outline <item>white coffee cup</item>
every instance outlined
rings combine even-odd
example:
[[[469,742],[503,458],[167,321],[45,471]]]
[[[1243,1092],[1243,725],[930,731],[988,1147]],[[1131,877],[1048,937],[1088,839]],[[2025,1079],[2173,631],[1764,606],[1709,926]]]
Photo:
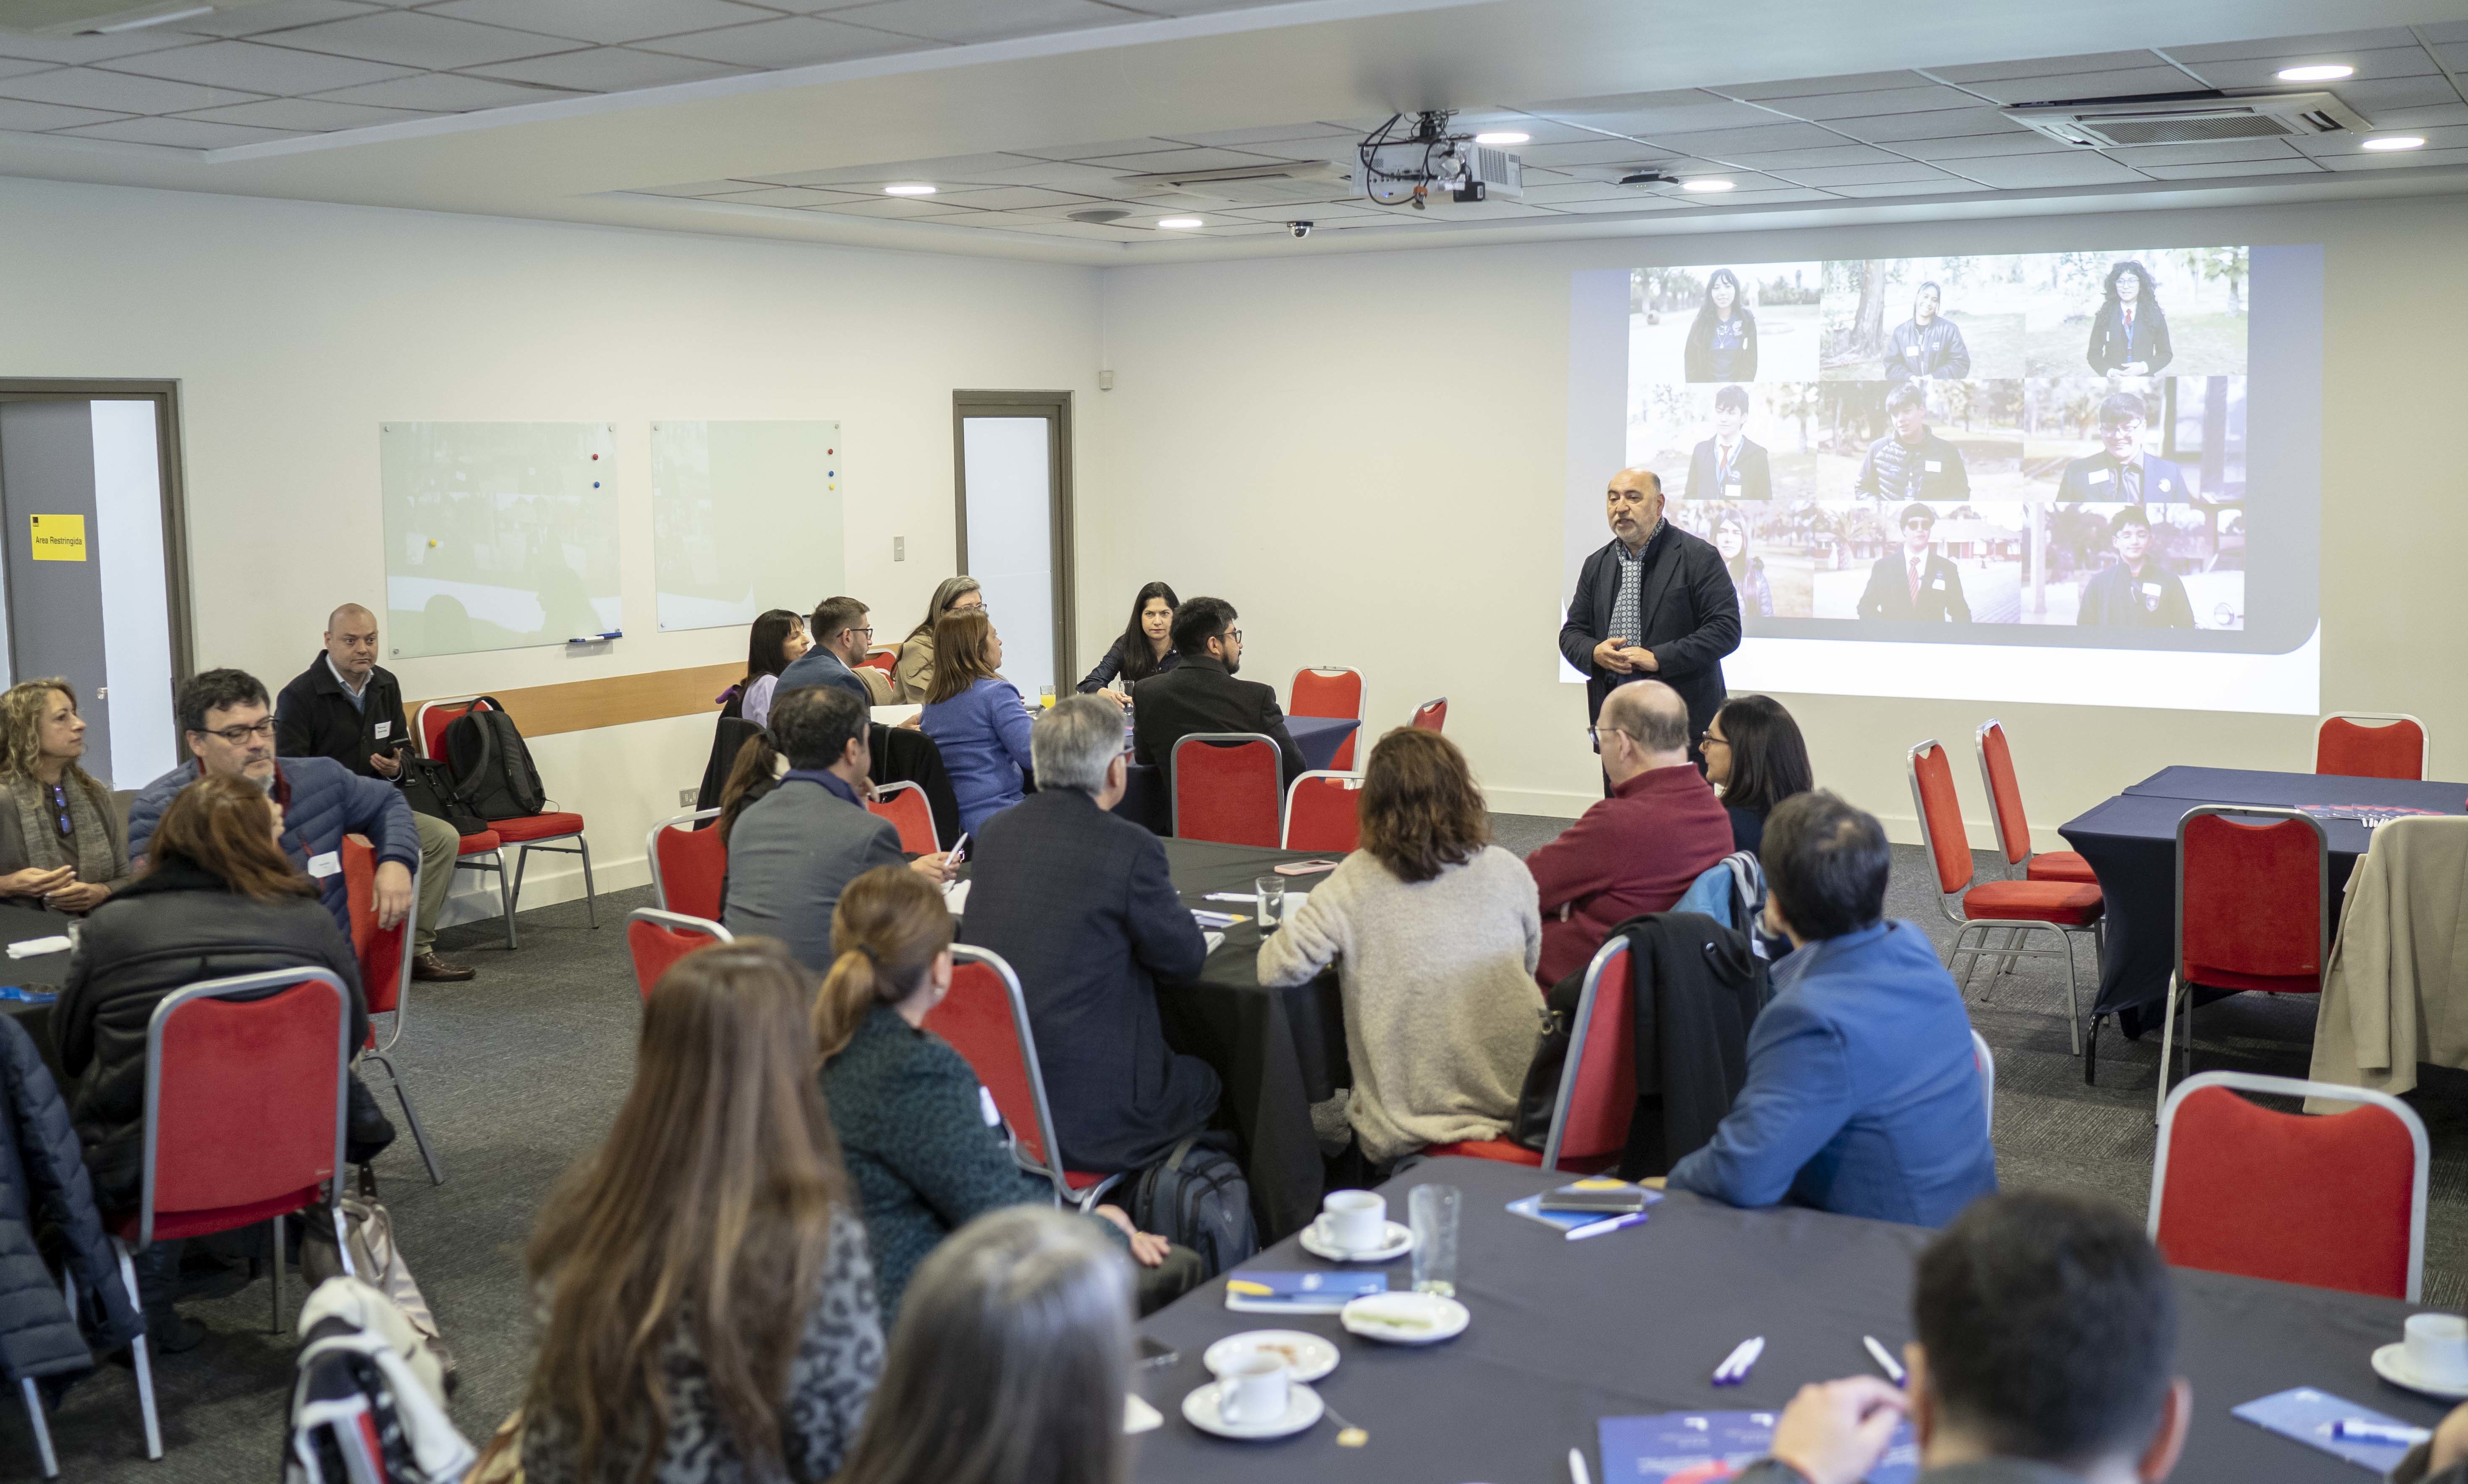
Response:
[[[2468,1319],[2453,1313],[2427,1313],[2409,1316],[2405,1326],[2405,1357],[2410,1370],[2417,1379],[2448,1387],[2468,1386]]]
[[[1386,1242],[1386,1206],[1384,1198],[1373,1192],[1354,1190],[1330,1193],[1323,1201],[1322,1228],[1330,1244],[1349,1253],[1377,1250]]]
[[[1223,1422],[1240,1427],[1254,1427],[1273,1423],[1284,1417],[1287,1409],[1290,1374],[1286,1358],[1272,1352],[1253,1348],[1231,1355],[1219,1371],[1219,1415]]]

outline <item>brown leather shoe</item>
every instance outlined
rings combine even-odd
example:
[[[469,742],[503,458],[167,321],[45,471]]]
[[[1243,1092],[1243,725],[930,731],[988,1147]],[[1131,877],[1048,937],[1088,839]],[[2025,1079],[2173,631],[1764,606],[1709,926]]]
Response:
[[[413,977],[416,981],[457,982],[468,981],[476,977],[476,970],[469,967],[446,963],[432,950],[417,955],[413,961]]]

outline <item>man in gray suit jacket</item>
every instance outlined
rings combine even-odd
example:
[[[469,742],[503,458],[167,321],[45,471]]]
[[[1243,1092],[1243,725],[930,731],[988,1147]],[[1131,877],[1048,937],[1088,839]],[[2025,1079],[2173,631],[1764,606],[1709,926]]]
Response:
[[[832,917],[841,891],[858,875],[877,866],[903,864],[896,827],[863,808],[871,794],[867,708],[848,692],[827,687],[806,687],[778,694],[767,726],[792,766],[775,789],[741,813],[728,837],[723,923],[733,935],[765,934],[784,941],[800,963],[820,974],[833,963]],[[947,853],[934,853],[907,863],[938,883],[950,878]]]
[[[1943,1232],[1919,1258],[1912,1302],[1916,1341],[1906,1347],[1907,1389],[1869,1375],[1803,1387],[1777,1423],[1771,1455],[1738,1474],[1735,1484],[1858,1484],[1880,1461],[1907,1415],[1921,1448],[1922,1484],[2157,1484],[2170,1474],[2182,1450],[2191,1415],[2191,1389],[2173,1370],[2178,1322],[2170,1273],[2137,1221],[2106,1200],[2047,1190],[1981,1198]]]

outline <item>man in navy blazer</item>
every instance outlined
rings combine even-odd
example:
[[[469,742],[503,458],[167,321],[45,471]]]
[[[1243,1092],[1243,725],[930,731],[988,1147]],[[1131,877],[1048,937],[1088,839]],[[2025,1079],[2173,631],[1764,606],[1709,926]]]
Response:
[[[1882,918],[1891,856],[1878,820],[1819,789],[1787,799],[1769,815],[1761,854],[1768,879],[1767,926],[1787,936],[1795,948],[1772,970],[1773,996],[1749,1032],[1748,1080],[1710,1143],[1680,1162],[1667,1183],[1739,1207],[1764,1207],[1789,1202],[1844,1214],[1934,1227],[1997,1188],[1995,1161],[1966,1012],[1958,990],[1917,925]]]
[[[1612,475],[1606,491],[1606,514],[1613,539],[1586,559],[1558,642],[1565,662],[1588,677],[1588,721],[1598,717],[1611,689],[1634,679],[1657,678],[1678,693],[1688,708],[1689,760],[1698,761],[1696,744],[1726,697],[1721,660],[1738,649],[1742,635],[1739,595],[1715,546],[1664,519],[1665,499],[1658,474],[1634,467]]]
[[[1746,437],[1743,430],[1749,411],[1748,395],[1741,385],[1725,385],[1714,398],[1715,435],[1695,445],[1682,497],[1691,500],[1770,500],[1772,492],[1769,450]]]

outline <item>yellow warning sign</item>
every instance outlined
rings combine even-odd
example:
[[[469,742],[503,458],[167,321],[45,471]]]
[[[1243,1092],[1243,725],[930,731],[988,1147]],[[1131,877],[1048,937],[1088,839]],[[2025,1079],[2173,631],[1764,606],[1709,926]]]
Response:
[[[31,515],[32,552],[34,560],[84,561],[88,559],[84,517],[80,514]]]

